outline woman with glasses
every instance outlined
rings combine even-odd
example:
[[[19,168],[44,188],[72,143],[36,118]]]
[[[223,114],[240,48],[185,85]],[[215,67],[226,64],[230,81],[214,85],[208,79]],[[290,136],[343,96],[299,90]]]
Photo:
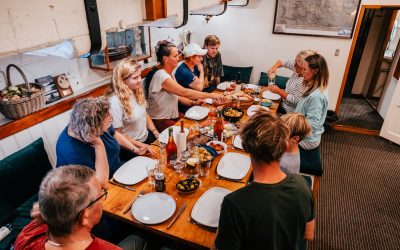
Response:
[[[112,117],[109,111],[110,106],[108,98],[102,97],[98,98],[92,98],[84,99],[75,104],[71,113],[70,122],[61,133],[56,144],[57,167],[67,165],[75,164],[87,166],[95,170],[98,179],[102,187],[107,188],[109,179],[121,165],[119,154],[122,147],[133,152],[138,155],[146,154],[147,148],[141,148],[134,145],[123,135],[114,129],[112,125]]]
[[[294,60],[285,60],[281,59],[277,60],[275,64],[268,70],[268,76],[270,77],[275,75],[278,68],[284,67],[293,71],[292,75],[287,82],[285,89],[281,89],[277,86],[273,85],[266,87],[261,90],[261,93],[267,90],[269,90],[273,93],[280,95],[283,100],[279,108],[278,112],[283,114],[293,112],[302,95],[303,91],[302,85],[303,81],[302,73],[304,61],[305,58],[310,55],[315,54],[315,52],[311,50],[305,50],[299,52],[296,56]]]
[[[147,103],[144,94],[142,83],[140,65],[131,59],[123,59],[114,69],[112,79],[112,87],[113,93],[110,98],[110,110],[113,117],[113,127],[127,138],[132,144],[138,147],[146,148],[149,153],[154,153],[149,145],[159,137],[159,133],[150,117],[146,111],[146,107]],[[125,154],[120,156],[125,159],[125,155],[130,154],[130,152],[123,151]]]
[[[99,223],[102,217],[103,203],[107,196],[107,191],[102,189],[94,171],[84,166],[72,165],[54,169],[47,174],[40,185],[39,194],[39,203],[36,203],[32,212],[33,221],[26,226],[19,235],[15,242],[14,249],[107,249],[111,250],[132,249],[146,249],[147,242],[135,235],[131,235],[120,243],[117,246],[93,235],[91,231],[95,225]]]

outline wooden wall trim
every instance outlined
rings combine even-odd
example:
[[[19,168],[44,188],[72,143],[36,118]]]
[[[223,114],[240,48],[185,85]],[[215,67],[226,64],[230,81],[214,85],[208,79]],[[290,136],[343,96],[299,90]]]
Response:
[[[83,93],[73,97],[68,98],[60,102],[50,106],[44,108],[19,119],[11,121],[0,126],[0,140],[33,126],[37,124],[60,114],[71,109],[78,99],[90,97],[97,97],[106,94],[110,89],[110,83],[109,83]],[[146,68],[142,70],[142,78],[145,78],[147,75],[153,68],[159,66],[157,65],[152,67]]]
[[[379,136],[380,132],[375,130],[371,130],[362,128],[357,128],[350,126],[336,124],[332,124],[332,128],[335,130],[348,132],[361,134],[375,136]]]
[[[357,21],[356,26],[353,37],[348,59],[343,77],[341,86],[336,106],[335,111],[338,114],[339,110],[341,104],[343,93],[347,80],[351,63],[352,61],[353,56],[355,47],[357,43],[359,33],[362,22],[364,15],[366,7],[362,4]]]
[[[108,92],[109,87],[109,83],[87,92],[83,93],[72,98],[69,98],[48,107],[42,109],[19,119],[9,122],[0,126],[0,140],[23,130],[33,126],[48,119],[58,115],[72,108],[75,103],[79,99],[90,97],[94,97],[103,95]]]

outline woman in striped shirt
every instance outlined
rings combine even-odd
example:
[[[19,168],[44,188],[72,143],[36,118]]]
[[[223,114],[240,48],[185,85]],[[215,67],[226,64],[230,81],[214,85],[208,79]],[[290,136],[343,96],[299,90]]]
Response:
[[[268,76],[273,76],[278,68],[284,67],[293,71],[293,73],[287,82],[285,89],[281,89],[275,85],[269,86],[262,89],[261,93],[267,90],[280,95],[283,100],[279,109],[280,113],[289,113],[294,111],[298,102],[301,98],[303,93],[303,89],[302,85],[303,81],[303,78],[301,74],[303,69],[304,60],[307,56],[315,54],[315,52],[311,50],[305,50],[299,52],[294,60],[285,60],[279,59],[268,71]]]

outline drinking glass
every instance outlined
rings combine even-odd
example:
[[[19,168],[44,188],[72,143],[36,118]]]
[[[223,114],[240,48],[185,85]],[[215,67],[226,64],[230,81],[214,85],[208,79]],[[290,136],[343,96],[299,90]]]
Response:
[[[166,164],[166,144],[162,143],[159,142],[159,148],[158,157],[159,163],[164,164]]]
[[[208,175],[210,171],[211,165],[211,161],[206,161],[208,162],[200,162],[200,172],[199,176],[202,177],[204,177],[208,176]]]
[[[275,74],[270,74],[272,75],[268,77],[268,86],[276,85],[275,84]]]
[[[190,128],[190,134],[194,136],[200,136],[200,126],[198,121],[195,121],[193,125]]]
[[[230,82],[229,89],[227,88],[228,91],[234,91],[236,88],[236,82],[237,81],[233,80]]]
[[[153,164],[149,164],[151,165],[147,165],[146,168],[148,179],[148,183],[151,188],[153,188],[155,184],[154,173],[155,175],[155,165]]]

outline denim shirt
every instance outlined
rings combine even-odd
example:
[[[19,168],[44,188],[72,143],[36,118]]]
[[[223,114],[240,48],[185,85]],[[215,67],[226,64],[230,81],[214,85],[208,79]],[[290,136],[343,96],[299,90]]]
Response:
[[[328,94],[327,90],[323,91],[319,88],[312,92],[307,96],[303,97],[299,102],[296,107],[295,112],[299,112],[305,115],[311,126],[312,130],[312,134],[304,139],[305,142],[316,142],[321,140],[321,135],[324,131],[323,125],[327,114],[328,106]]]

